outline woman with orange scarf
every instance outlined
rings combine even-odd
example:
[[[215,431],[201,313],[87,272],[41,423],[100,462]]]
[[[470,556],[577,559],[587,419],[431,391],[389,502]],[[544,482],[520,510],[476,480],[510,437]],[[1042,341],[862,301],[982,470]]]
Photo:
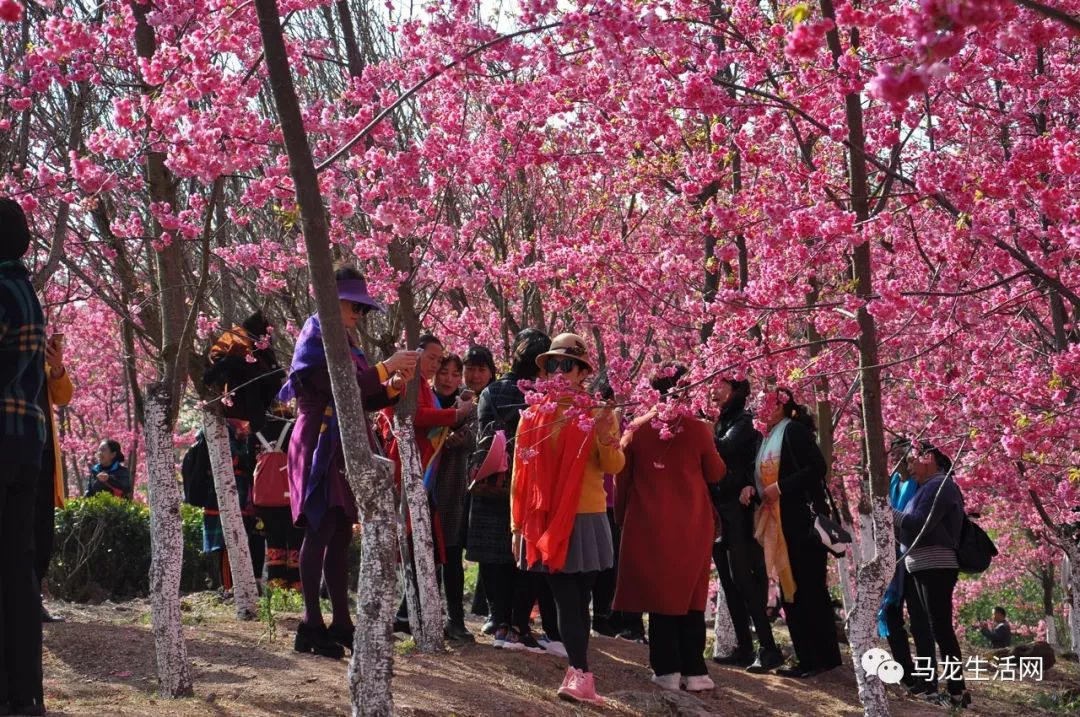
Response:
[[[796,403],[791,392],[782,388],[766,395],[761,413],[765,416],[768,432],[756,458],[755,487],[746,486],[740,499],[747,505],[757,495],[762,500],[755,516],[755,537],[763,546],[768,575],[780,584],[784,610],[798,664],[776,670],[778,675],[801,678],[811,677],[837,667],[841,660],[832,608],[827,586],[827,556],[824,548],[809,539],[815,513],[829,515],[824,483],[828,467],[815,440],[816,426],[806,407]]]
[[[587,663],[590,594],[598,572],[612,567],[614,551],[607,516],[603,474],[620,472],[624,464],[618,422],[611,409],[579,408],[590,401],[581,384],[595,370],[582,337],[566,332],[553,339],[550,349],[535,360],[545,374],[562,382],[562,387],[549,391],[544,401],[524,412],[517,430],[511,496],[512,548],[521,568],[546,574],[557,608],[559,630],[570,662],[558,694],[562,699],[602,705]]]

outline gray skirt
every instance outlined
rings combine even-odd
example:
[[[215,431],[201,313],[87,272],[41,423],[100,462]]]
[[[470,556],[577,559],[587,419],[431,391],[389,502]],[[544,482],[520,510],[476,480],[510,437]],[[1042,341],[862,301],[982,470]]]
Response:
[[[614,554],[612,536],[606,512],[580,514],[576,516],[567,551],[566,561],[560,573],[580,573],[607,570],[614,566]],[[524,570],[545,573],[549,572],[548,568],[541,562],[529,567],[527,563],[526,551],[522,550],[519,567]]]

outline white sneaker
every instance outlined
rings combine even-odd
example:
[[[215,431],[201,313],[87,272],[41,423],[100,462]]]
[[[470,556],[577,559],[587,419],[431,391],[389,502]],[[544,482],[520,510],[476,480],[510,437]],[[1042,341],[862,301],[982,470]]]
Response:
[[[687,676],[685,680],[686,691],[695,692],[705,691],[715,689],[714,683],[709,675],[698,675],[694,676]]]
[[[539,644],[547,653],[564,658],[568,658],[568,654],[562,642],[554,641],[549,638],[546,634],[542,634],[536,639]]]
[[[680,691],[681,673],[672,673],[664,675],[660,675],[652,674],[651,681],[655,684],[664,689],[672,691]]]

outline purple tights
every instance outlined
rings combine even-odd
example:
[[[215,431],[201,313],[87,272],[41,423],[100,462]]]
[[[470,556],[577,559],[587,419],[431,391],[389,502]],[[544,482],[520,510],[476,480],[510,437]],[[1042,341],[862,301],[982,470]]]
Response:
[[[332,625],[341,628],[352,628],[347,591],[347,567],[348,547],[352,537],[352,523],[340,509],[330,509],[314,531],[309,525],[306,529],[300,551],[299,567],[304,601],[304,613],[303,622],[309,625],[324,625],[320,604],[320,587],[324,576],[332,608]]]

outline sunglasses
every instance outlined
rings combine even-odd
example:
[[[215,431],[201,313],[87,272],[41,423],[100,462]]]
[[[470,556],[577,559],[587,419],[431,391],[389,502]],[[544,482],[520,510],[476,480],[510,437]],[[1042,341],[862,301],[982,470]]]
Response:
[[[559,372],[568,373],[576,368],[585,368],[584,363],[572,358],[548,358],[544,363],[544,367],[547,373],[552,374]]]
[[[348,306],[349,306],[353,313],[362,314],[366,314],[370,310],[369,306],[363,303],[354,301],[352,302],[348,302]]]

